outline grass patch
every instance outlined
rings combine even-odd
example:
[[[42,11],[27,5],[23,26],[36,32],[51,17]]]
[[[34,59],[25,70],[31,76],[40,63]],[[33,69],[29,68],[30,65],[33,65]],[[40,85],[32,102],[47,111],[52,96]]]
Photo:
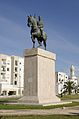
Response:
[[[8,98],[0,98],[0,109],[7,109],[5,110],[12,109],[16,109],[14,110],[19,109],[48,109],[59,108],[66,107],[79,106],[79,102],[75,102],[75,101],[69,104],[53,105],[49,106],[33,105],[24,105],[12,104],[14,105],[8,104],[4,104],[7,102],[13,102],[18,100],[20,98],[10,97]],[[61,98],[63,100],[77,99],[79,99],[78,96],[79,98],[79,94],[75,94],[77,95],[66,95]]]
[[[4,102],[2,103],[7,102],[16,101],[20,98],[16,97],[11,97],[7,98],[0,98],[0,101],[1,103]]]
[[[79,102],[73,102],[69,104],[55,105],[48,106],[34,105],[19,105],[15,104],[17,105],[13,104],[12,105],[10,104],[0,104],[0,109],[7,109],[5,110],[11,109],[15,109],[13,110],[20,109],[48,109],[59,108],[66,107],[79,106]]]
[[[58,97],[62,100],[68,100],[79,99],[79,94],[73,94],[71,95],[63,95],[63,97],[60,96],[62,95],[58,95]],[[8,97],[6,98],[0,98],[0,103],[4,102],[2,103],[7,102],[13,102],[11,101],[16,102],[17,102],[17,100],[21,97]]]
[[[74,94],[72,95],[63,95],[63,97],[62,97],[59,95],[58,97],[62,99],[60,100],[68,100],[79,99],[79,94]]]
[[[78,119],[79,119],[79,116],[74,116],[76,115],[73,116],[68,115],[70,116],[67,115],[57,115],[43,116],[38,116],[40,115],[36,116],[31,116],[33,115],[29,116],[0,116],[0,119],[75,119],[73,118]]]

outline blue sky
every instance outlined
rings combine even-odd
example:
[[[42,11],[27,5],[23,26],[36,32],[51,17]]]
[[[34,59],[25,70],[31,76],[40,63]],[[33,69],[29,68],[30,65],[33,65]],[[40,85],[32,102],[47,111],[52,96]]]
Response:
[[[78,75],[79,67],[79,0],[0,0],[0,53],[11,55],[16,55],[23,56],[24,49],[28,48],[32,48],[32,44],[30,36],[30,30],[27,26],[26,24],[27,20],[27,15],[32,15],[36,14],[36,16],[42,16],[42,18],[44,22],[44,29],[47,34],[48,37],[47,42],[47,50],[52,52],[56,53],[57,57],[56,64],[56,71],[63,71],[69,73],[69,68],[71,65],[72,64],[76,67],[77,73]]]

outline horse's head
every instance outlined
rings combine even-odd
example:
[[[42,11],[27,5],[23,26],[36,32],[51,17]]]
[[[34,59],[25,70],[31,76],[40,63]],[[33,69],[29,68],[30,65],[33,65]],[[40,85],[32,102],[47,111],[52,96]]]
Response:
[[[32,26],[32,16],[30,16],[32,15],[28,16],[27,23],[28,28],[29,27]]]

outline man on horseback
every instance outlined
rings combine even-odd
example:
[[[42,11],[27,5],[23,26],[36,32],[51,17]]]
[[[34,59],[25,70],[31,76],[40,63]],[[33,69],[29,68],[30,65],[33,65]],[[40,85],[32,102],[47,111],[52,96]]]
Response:
[[[34,14],[33,21],[34,19],[34,24],[33,25],[35,29],[33,30],[37,30],[37,20],[35,15]]]
[[[39,16],[38,19],[37,23],[39,30],[40,28],[41,35],[43,38],[43,33],[44,27],[43,22],[41,16]]]
[[[36,38],[39,44],[38,48],[39,47],[42,46],[42,41],[46,51],[46,44],[47,36],[45,32],[44,31],[44,27],[43,22],[40,16],[38,18],[38,22],[35,15],[33,16],[29,15],[31,16],[28,16],[27,22],[27,26],[30,27],[31,27],[31,31],[30,34],[31,32],[31,37],[33,44],[33,48],[35,48],[35,40]]]

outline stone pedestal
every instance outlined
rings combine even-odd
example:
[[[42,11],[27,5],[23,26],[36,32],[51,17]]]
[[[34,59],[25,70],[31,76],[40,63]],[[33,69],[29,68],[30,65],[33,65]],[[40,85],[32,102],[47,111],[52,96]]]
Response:
[[[23,99],[22,97],[20,101],[30,104],[45,104],[45,103],[49,104],[55,102],[59,102],[60,100],[57,96],[56,98],[55,89],[55,64],[56,56],[55,54],[48,51],[42,50],[44,49],[37,48],[34,48],[30,49],[26,49],[25,51],[24,58],[25,56],[24,67],[24,94]]]

